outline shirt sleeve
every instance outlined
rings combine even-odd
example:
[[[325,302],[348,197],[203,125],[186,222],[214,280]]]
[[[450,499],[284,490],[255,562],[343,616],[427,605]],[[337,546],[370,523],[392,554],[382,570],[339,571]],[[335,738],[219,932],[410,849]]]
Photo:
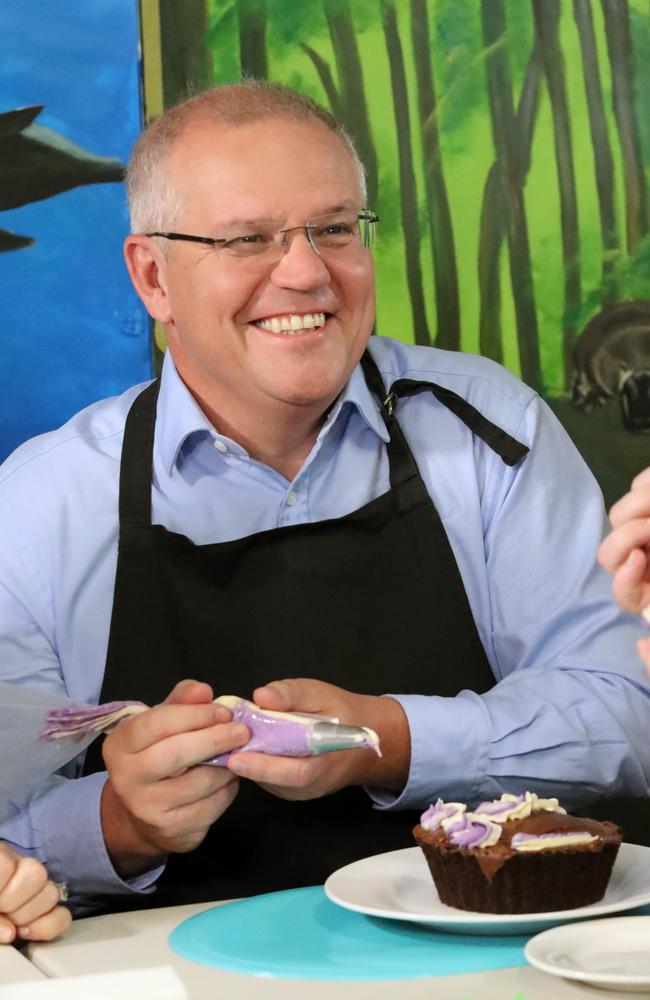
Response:
[[[0,838],[10,844],[21,855],[35,857],[45,864],[51,881],[66,883],[69,896],[67,904],[77,917],[97,910],[99,899],[109,896],[146,894],[152,892],[164,866],[146,871],[127,881],[121,879],[114,869],[106,849],[100,821],[100,798],[106,778],[105,771],[81,778],[71,779],[55,774],[35,792],[18,815],[0,826]]]
[[[595,562],[606,519],[600,489],[562,427],[542,401],[535,397],[527,409],[519,438],[530,442],[530,454],[513,469],[503,472],[493,490],[483,494],[484,549],[474,557],[483,560],[488,600],[467,592],[474,611],[480,607],[484,618],[479,625],[497,683],[483,696],[465,690],[452,699],[415,694],[394,695],[404,707],[410,726],[412,753],[408,782],[399,796],[374,791],[370,793],[379,808],[419,808],[438,798],[474,802],[531,789],[542,795],[556,795],[569,807],[582,806],[602,794],[646,796],[650,789],[650,741],[646,735],[650,710],[650,686],[634,646],[642,631],[638,621],[620,611],[613,602],[609,577]]]
[[[0,826],[0,837],[22,855],[35,857],[46,865],[51,880],[67,882],[72,910],[79,914],[98,908],[94,897],[115,894],[133,894],[152,891],[162,868],[143,873],[126,882],[116,873],[106,850],[100,822],[100,797],[106,777],[105,772],[79,778],[80,761],[73,761],[64,769],[65,773],[51,776],[17,804],[15,814]],[[55,629],[48,614],[47,588],[39,576],[27,545],[13,545],[4,538],[1,545],[0,622],[0,680],[23,684],[66,696],[75,695],[67,690],[52,639]],[[21,766],[18,760],[10,760],[5,766]]]

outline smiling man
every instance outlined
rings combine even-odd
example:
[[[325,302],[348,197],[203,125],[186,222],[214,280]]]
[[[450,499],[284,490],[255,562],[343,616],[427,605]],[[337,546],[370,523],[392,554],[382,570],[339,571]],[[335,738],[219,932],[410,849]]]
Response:
[[[125,241],[126,260],[134,285],[153,317],[165,325],[168,347],[161,379],[90,407],[59,430],[25,445],[8,460],[0,476],[0,641],[2,678],[61,690],[82,701],[135,698],[157,706],[114,731],[99,754],[39,787],[0,835],[46,861],[54,879],[66,881],[77,912],[111,895],[164,903],[216,898],[317,883],[339,866],[362,856],[409,845],[413,812],[438,797],[472,802],[530,788],[577,806],[606,792],[647,795],[650,748],[646,735],[649,691],[633,647],[639,626],[616,609],[594,555],[604,526],[603,498],[565,433],[534,392],[485,359],[371,337],[374,320],[373,238],[378,218],[365,203],[363,170],[350,140],[326,111],[285,87],[251,81],[198,95],[153,122],[135,147],[128,180],[133,232]],[[384,756],[360,749],[297,759],[236,752],[249,735],[212,696],[226,693],[253,696],[261,707],[323,714],[378,731]],[[201,761],[233,750],[227,767],[201,767]]]

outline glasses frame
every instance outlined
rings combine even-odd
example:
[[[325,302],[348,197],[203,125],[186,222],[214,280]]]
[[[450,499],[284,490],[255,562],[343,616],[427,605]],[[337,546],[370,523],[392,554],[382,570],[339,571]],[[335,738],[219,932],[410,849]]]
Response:
[[[217,247],[227,244],[242,237],[232,237],[231,239],[207,237],[170,231],[158,232],[145,233],[146,237],[158,237],[173,241],[185,241]],[[304,230],[307,239],[312,249],[321,257],[321,251],[314,242],[311,231],[315,228],[309,222],[304,225],[291,227],[277,231],[277,236],[283,236],[281,246],[284,253],[288,244],[288,234],[298,230]],[[372,241],[369,236],[370,226],[379,222],[381,218],[372,211],[365,209],[356,215],[356,221],[367,223],[361,243],[368,250],[372,245]]]

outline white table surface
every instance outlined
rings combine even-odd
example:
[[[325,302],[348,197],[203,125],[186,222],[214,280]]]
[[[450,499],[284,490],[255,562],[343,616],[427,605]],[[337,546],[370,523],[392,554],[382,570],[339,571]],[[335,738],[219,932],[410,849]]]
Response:
[[[47,977],[23,954],[12,946],[0,945],[0,985],[38,980],[42,980]]]
[[[214,1000],[219,997],[237,1000],[302,1000],[322,1000],[332,997],[354,1000],[504,1000],[618,1000],[630,1000],[631,994],[595,989],[542,973],[529,966],[449,977],[394,981],[349,982],[339,981],[309,981],[270,979],[223,971],[191,962],[177,955],[168,945],[168,936],[179,922],[215,904],[196,904],[94,917],[75,921],[62,939],[51,943],[29,945],[29,955],[34,965],[49,977],[59,977],[150,966],[171,965],[179,974],[191,1000]]]

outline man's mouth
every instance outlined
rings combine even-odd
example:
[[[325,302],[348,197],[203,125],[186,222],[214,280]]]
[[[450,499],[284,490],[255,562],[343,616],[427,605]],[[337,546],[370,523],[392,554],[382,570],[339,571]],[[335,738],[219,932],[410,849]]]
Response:
[[[322,313],[289,314],[274,316],[254,321],[253,325],[273,333],[291,336],[300,334],[324,326],[330,314]]]

